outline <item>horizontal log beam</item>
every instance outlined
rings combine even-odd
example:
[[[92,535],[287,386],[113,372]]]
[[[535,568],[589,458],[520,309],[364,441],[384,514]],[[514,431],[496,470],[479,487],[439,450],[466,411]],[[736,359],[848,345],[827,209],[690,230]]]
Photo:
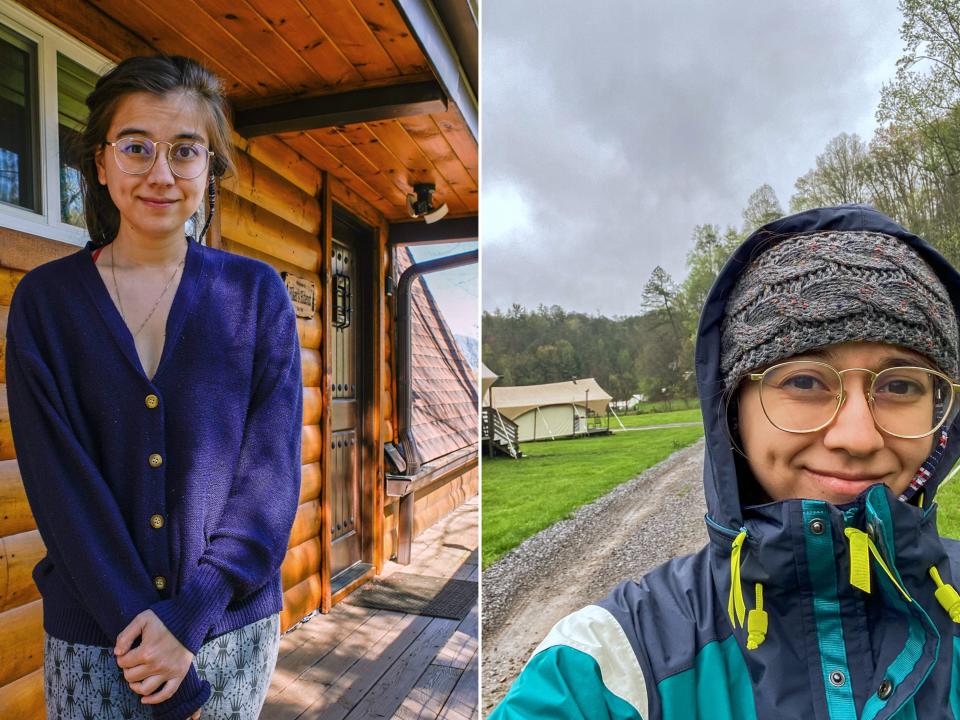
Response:
[[[319,260],[316,237],[259,206],[254,204],[223,188],[221,195],[221,231],[225,240],[230,239],[295,267],[315,273],[319,265]]]
[[[319,425],[305,425],[303,428],[302,439],[305,449],[302,455],[303,461],[303,465],[319,462],[321,457],[322,438]]]
[[[5,611],[31,602],[41,597],[32,577],[32,572],[35,566],[46,554],[46,549],[37,529],[27,532],[0,538],[0,576],[3,580],[6,591],[0,598],[0,611]]]
[[[29,531],[36,528],[36,522],[31,511],[19,471],[19,466],[15,459],[0,462],[0,536],[7,536]]]
[[[313,500],[319,501],[321,485],[321,471],[319,461],[303,465],[301,469],[301,479],[300,504]]]
[[[320,231],[320,210],[317,200],[270,168],[243,151],[234,152],[236,174],[228,176],[223,179],[221,187],[256,205],[264,208],[273,214],[315,236]]]
[[[0,686],[7,685],[43,666],[43,622],[42,601],[38,599],[32,602],[0,613],[0,645],[3,649],[3,661],[0,665]]]
[[[320,539],[319,535],[289,549],[285,557],[281,567],[282,587],[287,590],[300,583],[311,575],[319,575],[320,565]]]
[[[322,388],[315,386],[303,387],[303,407],[304,425],[311,425],[319,424],[321,415],[322,405]]]
[[[290,132],[294,132],[387,119],[445,112],[447,108],[446,94],[438,83],[432,80],[355,90],[294,100],[273,105],[235,111],[235,126],[237,133],[246,138]]]
[[[292,548],[320,535],[320,500],[313,500],[298,506],[291,532],[288,548]]]
[[[43,668],[41,667],[26,675],[0,687],[0,708],[3,708],[8,717],[15,718],[39,718],[44,717],[45,704],[43,690]]]
[[[312,574],[304,580],[284,592],[283,607],[281,614],[281,632],[285,632],[304,617],[320,607],[322,593],[320,575]]]

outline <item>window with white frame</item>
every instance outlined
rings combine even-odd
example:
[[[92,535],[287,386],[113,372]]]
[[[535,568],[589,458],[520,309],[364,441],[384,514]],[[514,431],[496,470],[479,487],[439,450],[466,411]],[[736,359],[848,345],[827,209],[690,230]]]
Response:
[[[98,75],[111,67],[108,60],[51,24],[8,0],[0,0],[0,227],[6,227],[82,246],[87,241],[75,141],[87,118],[86,98],[95,85]]]

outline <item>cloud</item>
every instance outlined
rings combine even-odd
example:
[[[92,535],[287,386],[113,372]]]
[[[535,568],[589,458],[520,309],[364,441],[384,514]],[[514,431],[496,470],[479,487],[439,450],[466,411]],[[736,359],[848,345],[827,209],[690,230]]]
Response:
[[[881,84],[892,77],[901,47],[897,9],[869,3],[715,3],[702,0],[664,4],[619,0],[589,6],[567,0],[486,0],[482,18],[482,235],[483,307],[488,308],[557,303],[566,308],[608,314],[638,313],[640,287],[658,263],[679,280],[683,277],[693,227],[704,222],[741,225],[741,212],[752,190],[770,182],[786,208],[796,179],[810,168],[831,137],[845,131],[871,137]]]

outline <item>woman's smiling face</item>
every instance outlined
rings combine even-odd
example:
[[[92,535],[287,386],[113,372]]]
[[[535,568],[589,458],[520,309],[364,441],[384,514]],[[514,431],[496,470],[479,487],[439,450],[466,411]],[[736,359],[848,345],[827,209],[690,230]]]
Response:
[[[856,372],[843,375],[846,399],[833,421],[824,429],[808,433],[791,433],[778,429],[767,418],[760,403],[759,383],[746,381],[740,388],[738,417],[741,441],[751,470],[758,483],[771,500],[799,498],[824,500],[836,504],[849,502],[872,484],[885,483],[896,495],[903,492],[931,451],[938,433],[923,438],[907,439],[888,435],[876,427],[866,396],[871,380],[867,373]],[[918,353],[891,344],[850,342],[839,344],[790,358],[814,360],[828,363],[838,370],[850,368],[867,368],[875,371],[896,365],[932,367],[931,363]]]
[[[143,239],[164,239],[172,235],[182,237],[186,220],[197,210],[203,197],[207,174],[188,180],[178,177],[171,172],[167,159],[168,145],[158,145],[156,161],[149,172],[138,175],[124,173],[117,165],[112,147],[103,145],[97,155],[98,179],[107,186],[110,196],[120,213],[120,232],[132,233]],[[189,95],[177,92],[159,96],[144,92],[135,92],[123,97],[117,105],[107,137],[108,142],[131,136],[172,143],[184,140],[191,140],[209,147],[209,138],[205,126],[206,117],[199,102]]]

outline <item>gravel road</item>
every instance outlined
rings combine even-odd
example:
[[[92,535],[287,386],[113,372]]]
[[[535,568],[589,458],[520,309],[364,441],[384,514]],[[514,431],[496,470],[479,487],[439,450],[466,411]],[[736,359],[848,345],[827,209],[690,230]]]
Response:
[[[578,511],[568,520],[561,521],[525,541],[482,574],[482,704],[484,716],[500,701],[538,643],[560,618],[606,595],[620,580],[636,578],[669,559],[696,551],[707,542],[703,518],[706,511],[702,485],[703,439],[699,440]]]

